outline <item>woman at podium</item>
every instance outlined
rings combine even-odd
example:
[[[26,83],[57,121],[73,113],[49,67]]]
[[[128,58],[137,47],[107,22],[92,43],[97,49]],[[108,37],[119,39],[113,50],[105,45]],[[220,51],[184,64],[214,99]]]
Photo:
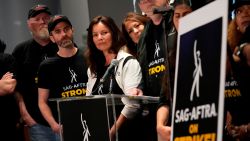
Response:
[[[86,55],[87,55],[89,66],[87,73],[88,73],[87,95],[117,94],[134,95],[143,95],[142,90],[142,77],[141,70],[140,66],[138,62],[132,55],[128,53],[128,48],[127,48],[125,39],[117,26],[112,18],[105,16],[96,16],[91,22],[88,29],[87,44],[88,46]],[[119,135],[119,141],[123,140],[127,140],[126,137],[131,136],[132,128],[126,129],[122,131],[126,132],[130,132],[128,134],[121,132],[123,126],[125,122],[129,121],[135,117],[140,111],[140,104],[133,101],[129,99],[123,98],[122,99],[123,104],[126,106],[122,107],[121,113],[117,119],[116,122],[110,130],[110,136],[113,141],[115,137],[116,130],[117,128]],[[133,133],[136,135],[136,132]]]

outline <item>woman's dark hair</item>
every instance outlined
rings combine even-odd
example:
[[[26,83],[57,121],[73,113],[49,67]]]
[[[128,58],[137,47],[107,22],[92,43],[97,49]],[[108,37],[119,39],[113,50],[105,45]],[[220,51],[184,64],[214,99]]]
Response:
[[[126,29],[125,24],[128,21],[133,21],[138,22],[144,25],[146,25],[146,24],[150,19],[147,17],[138,13],[132,12],[128,12],[126,16],[123,21],[122,26],[122,32],[127,42],[127,46],[129,50],[132,55],[136,55],[137,54],[137,50],[136,43],[134,43]]]
[[[87,50],[86,55],[88,59],[88,63],[90,67],[91,72],[95,74],[97,74],[100,70],[105,64],[105,62],[106,60],[102,51],[98,50],[94,43],[93,38],[93,26],[99,23],[101,23],[107,27],[110,30],[112,38],[112,43],[109,51],[115,54],[117,54],[121,47],[125,45],[126,43],[126,41],[122,34],[122,33],[115,23],[113,19],[111,17],[105,16],[97,16],[95,17],[94,17],[90,24],[88,28],[87,41]]]

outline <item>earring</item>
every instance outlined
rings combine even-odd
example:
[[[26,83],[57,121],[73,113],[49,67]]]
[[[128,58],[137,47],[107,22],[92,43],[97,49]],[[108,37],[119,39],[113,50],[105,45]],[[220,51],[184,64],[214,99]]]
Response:
[[[237,30],[240,31],[240,29],[237,25]]]

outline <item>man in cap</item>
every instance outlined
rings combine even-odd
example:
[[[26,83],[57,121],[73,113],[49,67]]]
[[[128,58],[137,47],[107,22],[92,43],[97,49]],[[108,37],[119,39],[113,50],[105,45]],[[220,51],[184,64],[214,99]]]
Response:
[[[31,8],[28,13],[28,18],[27,22],[28,28],[32,36],[32,38],[21,43],[17,45],[13,51],[12,55],[15,57],[17,65],[16,74],[17,83],[16,94],[17,99],[19,106],[20,112],[23,119],[28,128],[29,137],[31,141],[49,141],[53,140],[53,133],[51,129],[47,127],[47,123],[40,112],[38,105],[38,98],[37,75],[38,67],[43,60],[47,58],[55,55],[58,49],[56,45],[50,41],[48,30],[47,28],[51,13],[49,9],[46,5],[42,5],[38,4]]]
[[[59,49],[56,56],[43,61],[40,66],[38,73],[38,87],[39,99],[38,97],[40,111],[41,111],[45,119],[46,119],[54,133],[58,136],[61,132],[61,127],[58,121],[58,115],[56,102],[52,101],[48,101],[48,99],[53,98],[68,98],[76,96],[85,96],[86,92],[86,87],[88,79],[87,72],[87,68],[83,54],[83,50],[76,47],[73,41],[73,33],[74,31],[71,23],[67,17],[62,15],[55,15],[49,22],[48,26],[48,30],[50,35],[50,39],[55,43],[56,43]]]
[[[150,140],[156,140],[155,129],[157,128],[158,140],[169,140],[171,131],[170,124],[172,98],[172,90],[174,82],[175,61],[176,43],[176,32],[172,32],[173,27],[172,20],[173,12],[172,8],[169,4],[169,0],[140,0],[138,4],[142,12],[146,14],[151,19],[146,25],[143,32],[140,37],[138,45],[138,60],[142,67],[142,72],[144,83],[144,94],[150,96],[160,96],[160,99],[158,107],[149,107],[151,116],[149,114],[153,127],[149,127],[152,129],[151,133],[153,138]],[[154,73],[149,73],[154,69],[159,66],[165,67],[161,71]],[[151,63],[156,62],[158,63]],[[157,123],[154,122],[157,121]]]
[[[160,104],[157,113],[157,124],[158,140],[161,141],[169,141],[171,137],[170,138],[171,132],[171,109],[173,93],[174,76],[175,70],[175,61],[177,42],[177,35],[178,29],[179,19],[192,11],[191,6],[191,2],[188,0],[176,0],[173,4],[173,17],[170,17],[173,23],[171,30],[170,28],[170,33],[168,34],[167,43],[167,49],[169,58],[168,59],[168,65],[165,65],[170,69],[168,73],[166,73],[164,77],[165,85],[162,87],[166,89],[164,90],[163,88],[163,93],[161,93]]]

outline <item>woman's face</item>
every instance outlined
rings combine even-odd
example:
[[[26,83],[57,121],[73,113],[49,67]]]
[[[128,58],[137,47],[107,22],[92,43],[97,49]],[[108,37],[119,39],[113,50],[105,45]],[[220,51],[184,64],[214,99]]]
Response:
[[[144,25],[141,23],[137,21],[127,21],[126,20],[125,25],[126,30],[134,43],[138,43],[140,36],[144,29]]]
[[[192,9],[188,6],[185,4],[179,4],[181,5],[177,5],[174,9],[174,11],[173,22],[176,29],[178,32],[179,24],[179,19],[192,12]]]
[[[98,23],[97,24],[93,26],[93,31],[92,35],[93,37],[93,41],[98,50],[105,52],[103,51],[109,51],[110,48],[112,44],[112,37],[110,29],[102,23],[100,22]]]
[[[236,9],[236,23],[238,27],[238,30],[242,33],[244,33],[247,26],[250,25],[250,5],[244,5]]]

